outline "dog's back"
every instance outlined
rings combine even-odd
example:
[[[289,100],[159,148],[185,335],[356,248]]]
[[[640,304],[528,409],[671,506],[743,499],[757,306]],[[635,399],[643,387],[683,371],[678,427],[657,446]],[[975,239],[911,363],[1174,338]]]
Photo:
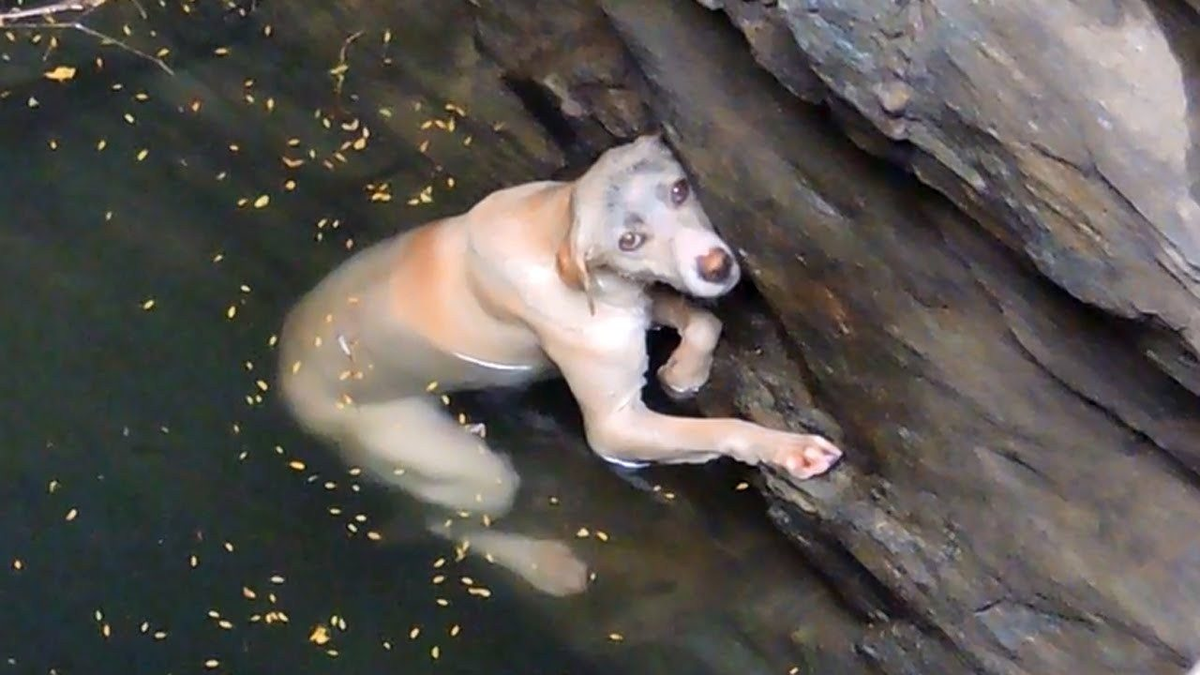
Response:
[[[519,383],[546,375],[549,365],[534,336],[507,312],[506,305],[519,299],[502,299],[502,278],[470,272],[470,258],[492,253],[473,249],[480,239],[494,242],[539,236],[521,225],[520,214],[513,214],[514,204],[527,204],[530,195],[547,189],[552,183],[522,185],[491,194],[468,213],[429,223],[358,251],[307,293],[286,317],[280,337],[281,390],[294,415],[312,432],[335,436],[349,406],[423,396],[435,381],[440,392]],[[487,229],[473,232],[482,223]]]

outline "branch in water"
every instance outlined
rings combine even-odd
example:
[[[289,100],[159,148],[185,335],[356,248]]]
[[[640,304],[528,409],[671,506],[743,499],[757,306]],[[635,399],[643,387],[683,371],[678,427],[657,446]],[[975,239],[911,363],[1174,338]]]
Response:
[[[83,24],[82,20],[111,0],[61,0],[36,7],[21,7],[0,11],[0,28],[27,29],[58,29],[75,30],[101,40],[101,44],[109,43],[154,63],[169,74],[173,74],[171,68],[161,59],[146,53],[118,39],[95,30]],[[138,4],[139,12],[146,18],[145,10]],[[68,21],[66,15],[73,15]]]

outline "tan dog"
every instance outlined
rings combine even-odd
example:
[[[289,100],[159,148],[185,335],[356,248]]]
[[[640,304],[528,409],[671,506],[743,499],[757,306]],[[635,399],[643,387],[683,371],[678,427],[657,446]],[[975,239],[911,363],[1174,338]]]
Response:
[[[510,509],[519,480],[508,461],[451,419],[428,387],[435,381],[440,392],[522,383],[561,373],[582,409],[589,446],[601,456],[616,463],[701,463],[725,455],[749,464],[771,463],[802,479],[826,472],[842,453],[824,438],[773,430],[741,420],[672,417],[646,408],[640,394],[648,364],[644,334],[653,322],[676,328],[682,341],[658,374],[663,384],[678,394],[692,393],[706,382],[722,324],[711,314],[693,307],[678,294],[648,288],[657,281],[694,296],[710,298],[725,294],[739,281],[740,269],[690,190],[683,171],[659,137],[647,136],[608,151],[575,182],[536,182],[494,192],[464,214],[427,224],[364,249],[344,263],[298,303],[285,322],[281,340],[281,387],[294,415],[308,430],[336,442],[347,459],[375,478],[443,509],[499,517]],[[457,521],[451,528],[430,525],[441,536],[469,541],[472,549],[517,572],[542,591],[563,596],[586,588],[587,570],[566,545]]]

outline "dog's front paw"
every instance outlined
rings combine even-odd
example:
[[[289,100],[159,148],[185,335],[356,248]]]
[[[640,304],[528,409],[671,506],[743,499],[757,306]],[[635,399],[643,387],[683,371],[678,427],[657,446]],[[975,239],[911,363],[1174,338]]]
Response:
[[[697,359],[681,359],[672,357],[657,371],[658,379],[667,393],[674,398],[679,399],[694,396],[709,379],[712,363],[712,357]]]
[[[825,438],[816,435],[788,434],[781,435],[775,446],[767,455],[769,463],[785,469],[794,477],[800,480],[806,480],[823,474],[830,470],[842,457],[843,452]]]

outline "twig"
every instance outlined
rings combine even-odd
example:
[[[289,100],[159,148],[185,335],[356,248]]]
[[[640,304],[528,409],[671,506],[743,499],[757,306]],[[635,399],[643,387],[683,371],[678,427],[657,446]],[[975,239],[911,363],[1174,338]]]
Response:
[[[109,0],[60,0],[60,1],[37,7],[11,9],[0,13],[0,27],[14,26],[19,27],[31,26],[34,24],[24,24],[18,23],[29,19],[44,18],[53,22],[56,15],[75,12],[87,13],[107,3]]]
[[[364,34],[364,30],[359,30],[344,40],[339,52],[339,58],[337,64],[329,71],[335,82],[333,91],[335,111],[338,116],[345,116],[346,112],[342,104],[342,96],[345,76],[349,69],[348,52],[351,44]]]
[[[0,27],[24,29],[60,29],[75,30],[99,39],[102,44],[112,44],[124,50],[154,63],[167,73],[173,75],[173,70],[161,59],[144,52],[118,39],[84,25],[81,20],[110,1],[108,0],[62,0],[37,7],[21,8],[0,12]],[[71,22],[60,21],[59,17],[64,14],[78,14]],[[137,7],[143,18],[148,18],[145,10],[137,0],[132,0]],[[41,19],[45,23],[35,23],[35,19]]]

